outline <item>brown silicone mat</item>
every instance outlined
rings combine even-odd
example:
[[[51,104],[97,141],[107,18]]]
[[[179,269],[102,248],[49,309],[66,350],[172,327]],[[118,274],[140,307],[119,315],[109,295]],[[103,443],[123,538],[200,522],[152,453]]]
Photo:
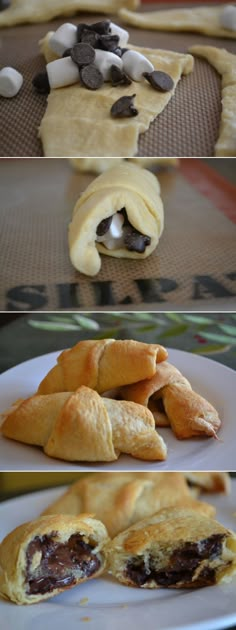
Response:
[[[93,279],[76,272],[70,264],[67,241],[67,228],[74,205],[80,193],[92,179],[92,175],[83,175],[73,172],[69,162],[63,159],[37,160],[24,159],[14,160],[0,160],[1,192],[0,229],[1,238],[0,255],[0,310],[40,310],[75,309],[88,310],[133,308],[147,310],[151,309],[164,310],[234,310],[236,306],[236,236],[235,187],[214,170],[214,162],[218,168],[221,160],[209,160],[210,168],[200,160],[181,160],[180,169],[171,169],[159,174],[165,210],[165,230],[156,251],[144,261],[126,260],[103,256],[101,272]],[[233,170],[235,160],[226,160]],[[211,191],[208,182],[213,177]],[[191,183],[191,178],[196,179],[198,183]],[[199,190],[199,181],[203,191]]]
[[[140,136],[138,156],[214,156],[214,147],[218,134],[221,109],[221,84],[219,74],[204,60],[196,59],[194,74],[182,78],[177,88],[176,94],[162,113],[151,125],[148,131]],[[55,30],[66,18],[53,21],[47,24],[19,26],[1,30],[1,66],[12,65],[24,75],[24,87],[15,99],[4,99],[0,97],[1,119],[0,156],[42,156],[42,147],[36,133],[45,110],[46,98],[35,93],[31,84],[33,76],[44,69],[44,60],[38,53],[38,41],[50,30]],[[236,54],[236,42],[229,39],[210,38],[196,34],[154,32],[130,27],[130,42],[137,45],[186,52],[192,44],[202,44],[223,47]],[[81,14],[74,18],[74,22],[91,22],[101,19],[101,15]],[[145,6],[144,10],[153,10],[157,8],[171,8],[179,5],[166,2],[158,5],[154,3]],[[116,16],[113,21],[119,22]]]

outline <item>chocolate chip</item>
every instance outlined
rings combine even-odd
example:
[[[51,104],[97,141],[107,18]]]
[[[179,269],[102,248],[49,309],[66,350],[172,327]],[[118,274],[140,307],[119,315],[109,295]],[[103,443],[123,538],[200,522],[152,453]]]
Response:
[[[96,234],[100,237],[106,234],[108,231],[110,227],[112,222],[113,216],[111,216],[101,221],[97,227]]]
[[[119,47],[118,47],[112,51],[113,53],[114,54],[115,54],[120,57],[122,56],[122,49]]]
[[[77,27],[77,42],[79,43],[81,42],[81,38],[84,31],[85,30],[91,30],[89,25],[88,25],[84,23],[80,23]]]
[[[10,6],[11,2],[11,0],[0,0],[0,12],[6,9]]]
[[[109,33],[110,29],[110,21],[108,20],[104,20],[90,25],[90,28],[100,35],[105,35]]]
[[[47,72],[43,72],[45,73],[40,73],[35,76],[32,82],[33,86],[34,86],[38,93],[43,94],[49,94],[50,90],[50,86],[48,78]]]
[[[122,55],[130,49],[127,48],[121,48],[122,54]]]
[[[79,66],[89,65],[93,63],[95,58],[95,51],[93,47],[89,44],[85,43],[78,43],[72,48],[71,53],[71,57],[74,62]]]
[[[130,225],[129,225],[125,228],[124,235],[124,243],[129,251],[135,251],[139,253],[144,253],[145,251],[146,246],[150,245],[151,241],[150,237],[142,234]]]
[[[72,56],[71,55],[71,52],[72,50],[73,49],[69,48],[65,50],[62,56],[63,58],[68,57]]]
[[[111,109],[111,113],[112,117],[128,117],[137,116],[139,112],[138,111],[134,106],[133,103],[133,99],[135,98],[136,94],[135,94],[131,96],[124,96],[120,98],[112,105]]]
[[[100,48],[107,51],[112,52],[118,47],[119,41],[119,36],[117,35],[113,35],[107,34],[105,35],[101,35],[99,38],[99,42]]]
[[[112,86],[115,87],[119,85],[130,85],[132,82],[126,74],[119,68],[115,65],[112,65],[111,68],[111,78]]]
[[[153,88],[162,92],[167,92],[173,89],[174,85],[174,82],[171,76],[164,72],[154,70],[154,71],[150,73],[146,72],[142,74],[146,78]]]
[[[94,64],[89,64],[91,65],[84,66],[80,68],[80,75],[81,83],[87,88],[92,90],[96,90],[100,88],[103,84],[104,81],[102,73],[99,70]]]
[[[90,46],[92,46],[94,48],[100,47],[100,36],[95,32],[90,29],[84,29],[81,35],[81,42],[90,44]]]

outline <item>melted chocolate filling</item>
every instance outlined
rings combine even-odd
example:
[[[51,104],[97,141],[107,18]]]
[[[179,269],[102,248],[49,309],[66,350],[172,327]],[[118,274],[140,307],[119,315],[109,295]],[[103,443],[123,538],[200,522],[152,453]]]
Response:
[[[149,558],[149,566],[145,565],[143,557],[134,558],[129,561],[125,570],[125,575],[134,585],[141,586],[151,581],[155,581],[157,585],[167,587],[174,586],[179,583],[182,585],[197,587],[214,584],[216,580],[216,572],[214,568],[204,566],[196,579],[192,582],[195,572],[201,561],[205,559],[211,561],[219,557],[221,553],[224,535],[220,534],[215,534],[197,543],[186,542],[181,548],[174,551],[166,568],[161,570],[155,569],[155,559],[151,554]]]
[[[144,253],[147,246],[151,245],[151,238],[148,236],[141,233],[133,227],[130,223],[128,219],[126,208],[123,208],[117,212],[122,214],[124,218],[123,231],[124,229],[124,244],[129,251],[135,251],[139,253]],[[112,220],[113,216],[112,215],[98,224],[96,232],[97,236],[101,236],[105,235],[108,231],[110,227]]]
[[[60,543],[55,540],[56,533],[53,531],[51,535],[37,536],[29,543],[26,555],[27,560],[26,575],[28,585],[27,594],[44,594],[52,591],[56,588],[73,586],[76,582],[76,571],[82,572],[82,577],[89,577],[99,569],[100,563],[98,557],[93,554],[93,546],[85,542],[80,534],[73,534],[66,543]],[[40,562],[35,569],[32,565],[36,553],[40,553],[41,557]]]

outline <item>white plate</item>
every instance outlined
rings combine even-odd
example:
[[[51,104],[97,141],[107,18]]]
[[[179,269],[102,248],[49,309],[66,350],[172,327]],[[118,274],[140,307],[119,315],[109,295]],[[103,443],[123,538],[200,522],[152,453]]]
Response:
[[[178,350],[169,349],[169,360],[186,375],[197,392],[207,398],[217,409],[222,421],[222,427],[218,435],[220,440],[209,438],[197,438],[181,441],[177,440],[169,428],[158,429],[168,445],[168,456],[165,462],[150,463],[135,459],[129,456],[120,456],[118,460],[112,463],[89,464],[85,463],[77,464],[49,458],[40,448],[22,444],[0,437],[0,452],[1,470],[76,470],[80,471],[97,470],[212,470],[235,470],[235,451],[236,433],[235,408],[236,372],[214,361]],[[17,398],[26,398],[35,392],[40,382],[46,374],[55,364],[59,352],[54,352],[23,363],[7,371],[0,376],[0,412],[6,411]]]
[[[19,607],[14,604],[0,599],[0,609],[1,629],[6,630],[50,630],[54,629],[59,630],[80,630],[88,628],[88,630],[142,630],[146,628],[150,630],[214,630],[226,628],[236,622],[235,580],[228,584],[200,589],[183,591],[173,590],[144,591],[139,589],[126,587],[106,577],[104,577],[81,585],[41,604]],[[5,502],[0,505],[0,539],[20,523],[36,518],[48,504],[59,496],[65,488],[38,492]],[[232,481],[232,493],[229,497],[211,495],[209,500],[217,506],[217,518],[225,527],[235,528],[234,514],[236,503],[236,480]],[[86,606],[81,602],[84,598],[88,599]],[[87,625],[82,618],[89,618]]]

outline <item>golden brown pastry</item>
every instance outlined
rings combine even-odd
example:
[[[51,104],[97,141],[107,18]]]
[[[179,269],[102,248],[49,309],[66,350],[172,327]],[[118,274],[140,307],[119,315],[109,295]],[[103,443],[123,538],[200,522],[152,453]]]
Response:
[[[173,507],[163,509],[153,516],[137,523],[116,537],[107,545],[107,560],[109,572],[121,582],[127,585],[145,588],[195,588],[212,585],[224,581],[230,581],[236,571],[236,535],[214,520],[188,508]]]
[[[46,394],[56,392],[74,391],[81,385],[85,385],[101,393],[123,385],[136,382],[144,378],[151,378],[155,373],[157,362],[165,360],[168,355],[166,350],[158,344],[147,344],[131,340],[120,340],[107,339],[103,340],[95,340],[81,341],[72,348],[61,353],[57,360],[57,365],[45,376],[38,389],[38,394]]]
[[[225,472],[220,472],[216,471],[212,472],[193,472],[189,471],[184,473],[186,479],[190,488],[198,492],[215,493],[220,493],[229,494],[231,487],[231,482],[230,478],[229,473]]]
[[[86,514],[82,514],[78,517],[63,515],[45,516],[31,522],[22,524],[5,537],[0,546],[0,595],[18,604],[32,604],[49,598],[61,592],[99,575],[104,571],[105,563],[104,546],[108,539],[107,531],[103,523]]]
[[[130,385],[122,388],[121,393],[124,399],[133,401],[146,406],[153,412],[157,426],[166,426],[170,425],[175,434],[178,439],[184,439],[196,436],[205,436],[216,437],[216,433],[220,427],[221,423],[217,412],[209,402],[193,391],[189,382],[174,366],[165,361],[157,367],[156,373],[151,379]]]
[[[147,257],[156,249],[164,227],[164,214],[163,205],[160,194],[160,185],[155,175],[149,171],[130,163],[123,161],[109,169],[93,180],[79,198],[74,208],[72,220],[69,226],[69,250],[71,262],[78,271],[90,276],[96,275],[101,270],[101,258],[99,253],[118,258],[128,258],[142,260]]]
[[[215,514],[215,509],[207,503],[201,503],[192,499],[187,483],[182,473],[155,472],[151,473],[120,473],[101,473],[88,475],[76,482],[44,511],[43,514],[62,513],[76,515],[84,511],[92,512],[96,517],[104,522],[109,534],[112,538],[122,531],[143,518],[151,515],[164,507],[178,504],[185,505],[190,505],[195,509],[212,516]]]
[[[1,429],[4,436],[21,442],[43,447],[45,453],[51,457],[71,461],[115,461],[122,452],[143,460],[165,460],[167,451],[164,441],[155,429],[155,421],[150,411],[143,406],[128,402],[101,398],[97,392],[83,386],[73,393],[59,393],[41,396],[36,395],[24,401],[6,417]]]
[[[122,6],[127,6],[130,10],[139,7],[139,0],[11,0],[10,7],[0,13],[0,27],[5,27],[23,23],[29,23],[46,22],[54,18],[61,16],[71,16],[82,11],[100,13],[116,14]]]
[[[215,156],[236,157],[236,54],[233,54],[226,50],[210,46],[199,46],[193,46],[191,49],[192,54],[204,58],[215,68],[222,78],[222,107],[221,120],[219,134],[215,147]],[[234,36],[236,36],[235,30]]]

